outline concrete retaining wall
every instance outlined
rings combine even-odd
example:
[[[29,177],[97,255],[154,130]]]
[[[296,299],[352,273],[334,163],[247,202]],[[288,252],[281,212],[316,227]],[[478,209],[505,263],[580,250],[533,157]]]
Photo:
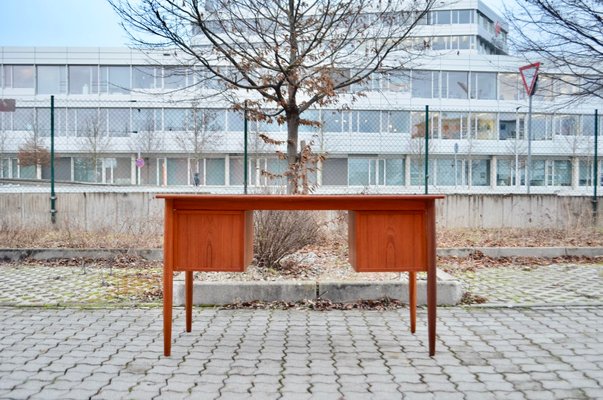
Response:
[[[449,228],[470,227],[490,228],[507,227],[520,228],[539,227],[537,228],[583,226],[592,224],[592,207],[591,198],[586,196],[563,196],[551,194],[517,195],[454,194],[437,203],[437,220],[439,226]],[[76,230],[115,230],[135,234],[141,230],[147,232],[152,231],[161,232],[163,223],[163,200],[154,199],[154,193],[145,192],[125,193],[94,192],[92,193],[59,193],[57,203],[57,223],[60,228],[70,228]],[[27,227],[50,228],[49,195],[42,193],[0,193],[0,229]],[[597,220],[603,220],[603,214]]]

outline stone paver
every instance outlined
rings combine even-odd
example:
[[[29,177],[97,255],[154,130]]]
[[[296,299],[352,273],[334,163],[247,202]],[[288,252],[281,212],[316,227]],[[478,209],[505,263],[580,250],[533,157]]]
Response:
[[[121,303],[160,302],[161,268],[110,268],[90,263],[86,266],[80,267],[61,266],[57,267],[49,267],[41,265],[23,265],[17,264],[1,265],[0,284],[0,305],[36,305],[40,306],[85,304],[89,305],[115,303]]]
[[[90,305],[156,303],[161,302],[161,267],[144,268],[109,268],[91,263],[87,268],[64,266],[50,268],[45,266],[18,264],[3,265],[0,277],[0,305],[36,305],[40,306],[57,305]],[[473,271],[455,272],[454,276],[463,282],[466,289],[473,294],[485,298],[488,304],[502,305],[517,304],[525,305],[560,304],[582,304],[603,303],[603,265],[554,264],[556,265],[531,267],[521,266],[508,266],[492,268],[480,268]]]
[[[417,334],[409,334],[407,309],[388,311],[227,310],[194,309],[193,333],[184,333],[183,309],[175,309],[173,355],[168,358],[162,356],[161,309],[61,309],[0,307],[0,399],[84,399],[154,398],[257,399],[474,399],[603,398],[603,306],[581,307],[487,308],[439,308],[438,313],[438,349],[434,359],[427,356],[426,310],[419,309]]]
[[[603,303],[603,265],[554,264],[545,266],[507,266],[491,268],[479,268],[474,271],[454,273],[456,277],[465,283],[465,288],[474,295],[478,295],[486,299],[488,304],[520,304],[524,305],[545,304],[582,304]]]

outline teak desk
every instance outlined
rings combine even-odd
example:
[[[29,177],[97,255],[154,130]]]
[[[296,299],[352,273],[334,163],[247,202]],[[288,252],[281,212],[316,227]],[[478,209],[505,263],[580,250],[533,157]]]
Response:
[[[349,210],[349,261],[358,272],[409,272],[409,300],[411,333],[415,333],[416,321],[416,272],[427,271],[427,291],[429,354],[435,355],[436,323],[436,261],[435,200],[445,197],[441,195],[177,195],[164,194],[156,196],[165,200],[163,295],[164,353],[167,357],[171,354],[173,271],[185,271],[185,293],[186,331],[191,332],[192,325],[193,271],[243,271],[251,263],[253,255],[253,210]]]

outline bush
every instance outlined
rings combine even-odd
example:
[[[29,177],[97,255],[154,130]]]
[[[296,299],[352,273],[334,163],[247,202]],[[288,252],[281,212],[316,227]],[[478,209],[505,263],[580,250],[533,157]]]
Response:
[[[286,256],[294,253],[307,245],[314,244],[320,241],[321,233],[321,226],[318,221],[315,213],[307,211],[289,211],[267,210],[265,211],[256,211],[254,215],[254,250],[256,263],[260,267],[279,269],[281,260]]]

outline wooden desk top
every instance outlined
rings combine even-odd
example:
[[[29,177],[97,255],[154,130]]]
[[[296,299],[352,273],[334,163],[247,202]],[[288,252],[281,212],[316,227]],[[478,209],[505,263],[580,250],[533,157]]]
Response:
[[[174,208],[181,209],[214,210],[358,210],[411,210],[423,209],[426,204],[445,197],[444,195],[206,195],[184,194],[159,194],[155,197],[174,201]]]

